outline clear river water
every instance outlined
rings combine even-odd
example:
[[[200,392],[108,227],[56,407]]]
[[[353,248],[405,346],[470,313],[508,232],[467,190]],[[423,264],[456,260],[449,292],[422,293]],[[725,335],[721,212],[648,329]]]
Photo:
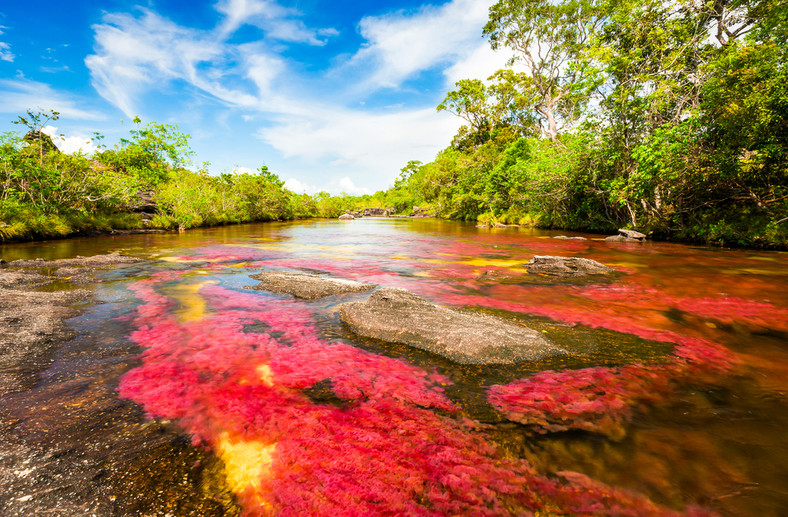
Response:
[[[484,229],[449,221],[370,218],[351,221],[302,221],[198,229],[186,233],[76,239],[0,246],[3,259],[66,258],[118,251],[147,261],[100,272],[103,281],[88,286],[96,296],[70,323],[78,337],[55,348],[49,365],[30,389],[0,396],[0,461],[18,455],[14,497],[48,500],[47,514],[144,515],[701,515],[788,516],[788,253],[722,249],[666,243],[610,243],[593,234],[586,240],[554,239],[560,233],[518,228]],[[370,296],[368,291],[307,301],[246,288],[260,269],[303,271],[408,289],[442,306],[487,313],[537,330],[570,353],[544,361],[492,366],[460,365],[420,350],[354,335],[339,319],[337,305]],[[528,274],[522,265],[537,254],[591,258],[618,270],[612,278],[596,281],[555,280]],[[67,281],[47,288],[69,288]]]

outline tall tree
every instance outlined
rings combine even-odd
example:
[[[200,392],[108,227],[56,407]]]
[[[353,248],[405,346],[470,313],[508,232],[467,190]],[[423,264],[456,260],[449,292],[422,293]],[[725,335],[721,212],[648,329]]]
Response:
[[[543,134],[552,140],[556,139],[560,127],[574,122],[579,116],[578,107],[587,99],[590,88],[596,78],[594,70],[582,63],[582,51],[602,22],[598,7],[593,0],[499,0],[490,9],[490,18],[484,29],[484,34],[489,37],[492,48],[508,47],[516,53],[509,64],[520,63],[525,65],[532,80],[530,87],[535,97],[533,108],[538,115],[537,119]]]

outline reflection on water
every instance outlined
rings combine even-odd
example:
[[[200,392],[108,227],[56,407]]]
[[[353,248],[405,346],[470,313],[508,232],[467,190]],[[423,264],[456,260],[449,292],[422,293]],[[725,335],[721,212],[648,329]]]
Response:
[[[551,239],[551,232],[519,229],[484,230],[446,221],[361,219],[348,223],[309,221],[227,227],[172,234],[72,240],[2,247],[2,258],[62,258],[118,251],[151,259],[150,263],[107,271],[95,294],[101,301],[72,322],[80,337],[62,347],[35,389],[0,398],[5,439],[0,447],[0,463],[11,454],[61,454],[56,459],[40,457],[41,472],[64,479],[17,476],[11,485],[21,497],[62,493],[62,504],[106,514],[216,515],[237,513],[236,501],[247,515],[411,513],[496,515],[523,512],[654,514],[708,510],[725,515],[788,515],[788,418],[784,411],[788,378],[788,254],[724,250],[664,243],[626,244]],[[418,350],[354,336],[338,321],[336,304],[369,296],[367,292],[306,302],[243,288],[259,267],[318,271],[344,278],[409,289],[438,303],[494,314],[541,331],[572,354],[542,362],[500,366],[460,366]],[[554,283],[528,277],[522,265],[535,255],[574,256],[595,259],[620,271],[615,279],[602,283]]]

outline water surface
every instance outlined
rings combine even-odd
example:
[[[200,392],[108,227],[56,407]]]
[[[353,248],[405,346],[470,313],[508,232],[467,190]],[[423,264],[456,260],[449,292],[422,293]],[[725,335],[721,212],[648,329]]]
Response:
[[[28,462],[32,467],[8,481],[21,509],[57,502],[64,514],[92,511],[102,515],[361,514],[521,514],[528,511],[631,514],[709,511],[724,515],[788,515],[788,417],[784,411],[788,386],[788,254],[661,243],[607,243],[592,234],[587,241],[556,240],[553,232],[512,228],[488,230],[446,221],[365,219],[350,222],[312,221],[235,226],[170,234],[80,239],[4,246],[2,258],[66,258],[118,251],[151,261],[104,272],[94,288],[97,301],[71,322],[80,337],[58,348],[34,389],[0,396],[2,443],[0,461]],[[505,366],[459,366],[426,352],[353,336],[338,319],[336,305],[368,296],[367,292],[306,302],[245,288],[259,268],[300,270],[409,289],[439,304],[492,314],[535,328],[571,352],[567,357]],[[528,275],[522,265],[535,255],[577,256],[597,260],[619,271],[613,279],[596,282],[556,282]]]

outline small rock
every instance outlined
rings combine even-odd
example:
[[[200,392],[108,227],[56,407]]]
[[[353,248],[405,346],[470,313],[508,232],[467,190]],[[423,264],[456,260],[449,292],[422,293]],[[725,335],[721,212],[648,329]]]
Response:
[[[339,306],[340,318],[355,334],[391,342],[400,343],[431,352],[461,364],[503,364],[538,360],[567,353],[535,330],[489,315],[459,311],[438,306],[407,290],[394,288],[383,288],[374,292],[367,301],[346,303]]]
[[[631,239],[643,240],[647,237],[645,234],[632,230],[622,229],[618,229],[619,234]]]
[[[564,240],[588,240],[584,237],[578,236],[568,237],[570,236],[558,235],[560,236],[556,236],[552,237],[555,239]]]
[[[354,216],[348,213],[346,213],[339,216],[339,220],[354,220],[355,218]]]
[[[618,229],[619,234],[617,235],[606,237],[604,241],[613,242],[644,242],[646,235],[642,233],[632,230],[622,229]]]
[[[596,261],[589,259],[574,257],[546,256],[536,256],[524,266],[530,274],[537,274],[557,276],[575,276],[598,275],[608,275],[616,271]]]

